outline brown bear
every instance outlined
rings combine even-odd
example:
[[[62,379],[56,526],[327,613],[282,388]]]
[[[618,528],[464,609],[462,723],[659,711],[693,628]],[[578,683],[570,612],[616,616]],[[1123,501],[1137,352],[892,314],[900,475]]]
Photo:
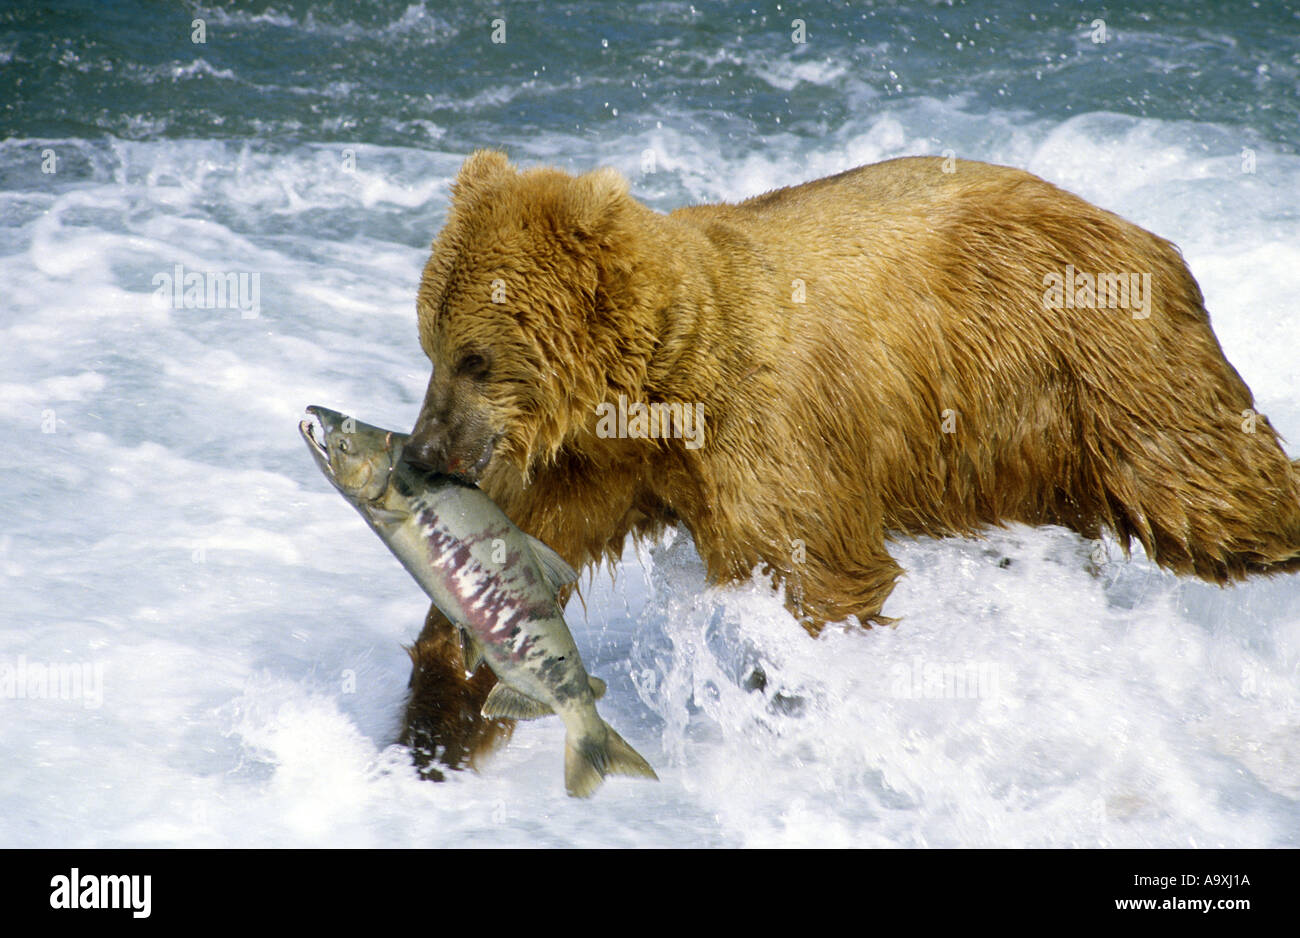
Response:
[[[619,173],[602,169],[576,177],[548,167],[518,171],[498,152],[478,151],[463,164],[418,292],[419,337],[434,369],[406,457],[413,463],[477,480],[519,526],[552,546],[576,567],[620,555],[625,539],[684,524],[715,583],[745,580],[761,570],[783,587],[791,613],[814,635],[829,621],[876,622],[901,570],[887,551],[887,534],[969,535],[1006,522],[1065,525],[1092,539],[1105,527],[1170,569],[1221,583],[1252,573],[1300,569],[1300,476],[1212,332],[1199,288],[1174,245],[1024,171],[980,163],[926,158],[895,159],[730,204],[691,206],[663,215],[635,201]],[[403,739],[427,768],[432,758],[455,766],[500,740],[509,728],[478,716],[493,677],[484,670],[467,681],[450,625],[432,608],[417,643]],[[634,422],[601,423],[615,401],[621,410],[680,404],[657,434]],[[699,413],[703,432],[693,447],[680,431],[688,414]]]

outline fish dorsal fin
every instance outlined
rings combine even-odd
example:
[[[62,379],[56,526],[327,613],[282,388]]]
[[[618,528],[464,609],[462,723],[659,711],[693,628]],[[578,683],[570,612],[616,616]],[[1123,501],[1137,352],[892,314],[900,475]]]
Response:
[[[525,533],[529,547],[542,569],[548,583],[557,590],[578,580],[579,575],[558,553],[541,541]]]
[[[460,628],[461,650],[466,674],[472,676],[476,671],[483,660],[482,648],[473,638],[468,631]]]
[[[553,714],[553,709],[548,705],[524,694],[499,681],[488,694],[480,711],[485,718],[507,718],[523,720],[535,719]]]
[[[599,699],[603,697],[606,691],[607,687],[606,683],[602,679],[593,676],[589,676],[589,683],[594,699]]]

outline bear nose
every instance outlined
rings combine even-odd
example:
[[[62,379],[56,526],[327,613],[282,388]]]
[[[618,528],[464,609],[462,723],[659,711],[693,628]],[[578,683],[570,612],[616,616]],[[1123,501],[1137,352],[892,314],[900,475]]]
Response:
[[[439,473],[444,473],[448,470],[447,461],[448,453],[446,441],[441,432],[435,429],[416,427],[413,432],[412,437],[403,450],[402,458],[405,463],[421,471]]]

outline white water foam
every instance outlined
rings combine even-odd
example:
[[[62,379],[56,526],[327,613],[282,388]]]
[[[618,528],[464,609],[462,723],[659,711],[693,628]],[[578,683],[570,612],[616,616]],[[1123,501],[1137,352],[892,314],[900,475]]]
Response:
[[[0,279],[7,286],[0,328],[0,498],[7,520],[0,547],[4,602],[0,664],[94,662],[104,670],[103,701],[1,698],[0,842],[7,846],[224,845],[1300,845],[1300,577],[1263,580],[1226,590],[1170,576],[1109,546],[1098,567],[1090,544],[1061,529],[1007,528],[980,540],[899,540],[892,549],[907,571],[886,608],[898,627],[806,637],[762,584],[713,590],[687,537],[626,554],[614,583],[598,572],[568,614],[589,669],[611,683],[601,713],[658,769],[661,783],[612,779],[591,803],[566,799],[562,781],[562,728],[554,721],[522,725],[507,750],[481,768],[437,785],[417,781],[393,740],[408,674],[402,644],[416,635],[426,604],[413,582],[319,474],[295,430],[305,404],[321,403],[394,428],[412,424],[428,370],[415,339],[413,293],[460,154],[360,147],[355,175],[338,170],[339,147],[305,146],[272,155],[214,142],[6,142],[0,148],[11,167],[51,144],[83,170],[52,186],[5,173]],[[625,168],[636,192],[662,209],[693,199],[735,198],[878,158],[943,150],[1025,166],[1180,243],[1203,287],[1223,346],[1281,432],[1300,442],[1294,298],[1300,291],[1300,220],[1287,194],[1300,189],[1300,159],[1263,148],[1253,177],[1240,173],[1240,143],[1222,129],[1094,114],[1047,126],[928,103],[832,131],[819,145],[779,132],[735,155],[663,127],[590,147],[555,136],[512,150],[522,163],[563,151]],[[150,279],[179,263],[188,269],[260,272],[262,311],[157,308]],[[638,171],[647,146],[662,153],[655,175]],[[763,690],[744,688],[756,664],[767,676]]]

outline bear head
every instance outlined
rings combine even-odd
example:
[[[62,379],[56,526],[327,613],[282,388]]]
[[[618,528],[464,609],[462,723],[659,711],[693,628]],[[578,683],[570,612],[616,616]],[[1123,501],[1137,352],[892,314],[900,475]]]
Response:
[[[591,439],[596,404],[620,393],[637,394],[655,345],[652,300],[638,281],[637,251],[645,216],[654,214],[629,197],[625,178],[610,168],[575,176],[547,167],[518,172],[499,151],[477,151],[465,161],[454,183],[447,221],[434,242],[417,297],[420,342],[433,367],[430,383],[406,451],[406,460],[421,468],[477,481],[492,462],[513,464],[524,479],[568,445]]]

